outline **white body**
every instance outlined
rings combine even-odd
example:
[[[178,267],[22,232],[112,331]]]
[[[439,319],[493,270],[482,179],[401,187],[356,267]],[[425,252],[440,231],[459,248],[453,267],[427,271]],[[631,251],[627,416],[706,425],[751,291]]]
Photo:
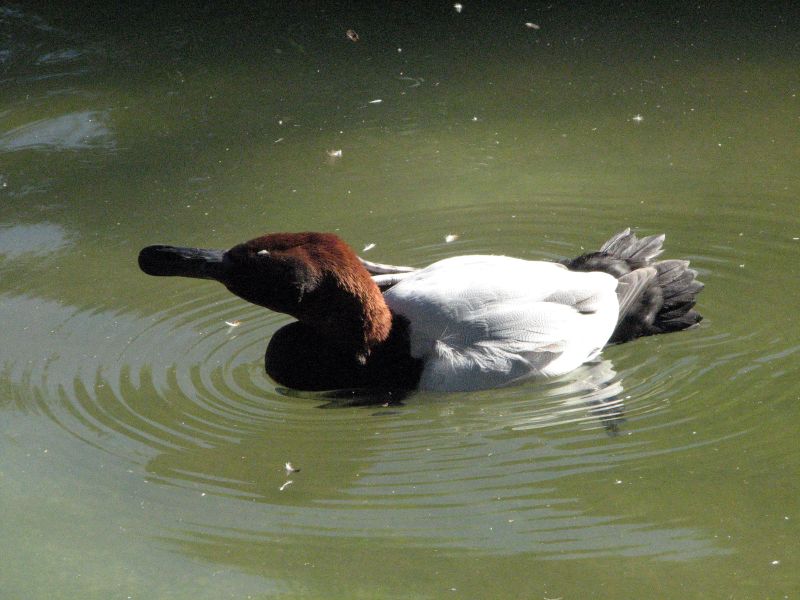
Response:
[[[401,280],[383,294],[391,310],[409,319],[411,355],[424,361],[419,389],[444,391],[473,390],[502,386],[530,376],[557,376],[568,372],[597,356],[614,331],[618,317],[617,280],[610,275],[598,272],[571,272],[559,264],[498,256],[459,256],[437,262],[423,269],[402,275]]]

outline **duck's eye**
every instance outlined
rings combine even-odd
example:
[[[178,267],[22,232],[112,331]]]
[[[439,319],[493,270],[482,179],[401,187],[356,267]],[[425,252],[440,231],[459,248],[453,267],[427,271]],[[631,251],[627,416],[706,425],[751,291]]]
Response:
[[[261,250],[257,252],[257,254],[262,256],[269,255],[270,253],[268,250],[264,249]]]

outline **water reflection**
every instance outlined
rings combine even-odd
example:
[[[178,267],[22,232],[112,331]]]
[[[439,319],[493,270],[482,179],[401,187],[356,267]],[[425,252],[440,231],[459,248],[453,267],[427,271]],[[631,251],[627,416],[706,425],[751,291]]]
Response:
[[[0,6],[0,18],[7,22],[17,25],[32,27],[40,31],[47,32],[62,32],[53,27],[38,15],[27,13],[18,6],[10,5]]]
[[[316,410],[320,400],[279,396],[262,372],[265,337],[283,324],[280,316],[230,300],[218,300],[212,291],[209,296],[192,296],[150,316],[70,306],[34,297],[5,295],[0,303],[0,319],[11,327],[16,348],[0,350],[0,372],[15,386],[14,403],[18,410],[39,412],[88,445],[116,456],[146,473],[147,483],[219,500],[220,511],[189,507],[192,523],[169,541],[187,548],[213,543],[258,546],[278,538],[384,536],[404,539],[404,544],[454,548],[481,548],[483,552],[505,554],[531,550],[546,558],[616,555],[643,555],[682,559],[726,552],[705,535],[689,527],[673,527],[581,509],[582,498],[568,490],[571,478],[605,471],[655,452],[679,452],[692,444],[677,444],[664,451],[624,436],[608,436],[604,429],[619,433],[623,417],[622,378],[607,359],[588,366],[561,380],[475,394],[413,395],[396,410]],[[289,488],[281,465],[289,459],[300,468]],[[628,394],[639,429],[645,416]],[[241,319],[242,325],[231,332],[225,320]],[[36,321],[20,321],[19,314],[37,314]],[[647,395],[647,385],[639,381],[636,393]]]
[[[492,402],[483,415],[489,418],[496,418],[498,427],[509,427],[515,430],[527,430],[570,423],[599,423],[611,434],[616,434],[625,420],[623,393],[624,389],[611,360],[598,360],[586,364],[576,370],[553,381],[542,382],[533,381],[508,387],[499,393],[495,390],[472,392],[477,401],[486,400]],[[402,406],[414,401],[414,392],[368,391],[354,391],[346,390],[323,393],[306,393],[277,387],[276,392],[289,398],[325,399],[320,408],[344,408],[383,405],[384,408]],[[501,395],[505,400],[498,401],[496,395]]]
[[[13,76],[2,81],[12,81],[17,84],[35,82],[72,75],[80,75],[89,72],[88,67],[82,63],[87,57],[88,51],[78,37],[65,30],[52,26],[40,16],[16,6],[0,6],[0,22],[5,26],[8,33],[4,40],[4,47],[0,52],[0,64],[4,67],[3,74]]]
[[[560,378],[558,382],[542,385],[541,398],[527,406],[521,405],[507,406],[509,413],[513,414],[513,421],[506,424],[514,430],[528,430],[570,423],[582,423],[586,426],[599,421],[610,434],[617,434],[625,421],[624,394],[623,384],[610,360],[599,360],[583,366],[564,377]]]
[[[65,49],[46,53],[38,57],[36,61],[37,64],[55,64],[71,62],[83,56],[85,52],[72,48],[70,49]]]
[[[96,149],[112,150],[117,146],[110,124],[110,111],[83,111],[40,120],[17,127],[0,136],[0,152],[9,152],[33,149],[54,151]]]
[[[0,223],[0,258],[11,260],[27,255],[34,256],[42,256],[53,255],[74,243],[74,236],[68,233],[64,227],[55,223],[44,222],[29,224],[8,224]]]

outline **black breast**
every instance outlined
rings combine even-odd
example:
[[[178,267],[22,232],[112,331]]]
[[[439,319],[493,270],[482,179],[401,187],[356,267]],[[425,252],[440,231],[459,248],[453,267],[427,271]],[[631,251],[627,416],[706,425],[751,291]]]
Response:
[[[373,348],[365,363],[358,360],[359,351],[342,340],[323,335],[316,329],[301,322],[294,322],[279,329],[273,336],[268,345],[265,357],[265,368],[268,375],[279,384],[295,390],[314,391],[371,389],[390,390],[408,390],[416,388],[422,371],[422,362],[409,356],[408,322],[402,317],[394,316],[390,335],[387,340]]]

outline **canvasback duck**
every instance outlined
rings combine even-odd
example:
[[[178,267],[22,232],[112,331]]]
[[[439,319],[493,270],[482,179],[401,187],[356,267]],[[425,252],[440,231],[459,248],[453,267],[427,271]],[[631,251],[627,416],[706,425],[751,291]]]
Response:
[[[608,240],[598,251],[560,262],[534,261],[502,256],[469,255],[447,258],[420,269],[379,264],[363,260],[335,234],[310,232],[268,234],[234,246],[227,251],[157,245],[144,248],[139,255],[139,266],[146,274],[213,279],[244,300],[298,319],[275,332],[268,345],[265,357],[266,373],[280,385],[299,390],[375,389],[461,391],[505,386],[532,376],[560,376],[595,358],[607,344],[626,342],[639,337],[686,329],[702,319],[694,309],[696,297],[703,287],[686,260],[654,260],[662,251],[664,234],[638,239],[628,228]]]

